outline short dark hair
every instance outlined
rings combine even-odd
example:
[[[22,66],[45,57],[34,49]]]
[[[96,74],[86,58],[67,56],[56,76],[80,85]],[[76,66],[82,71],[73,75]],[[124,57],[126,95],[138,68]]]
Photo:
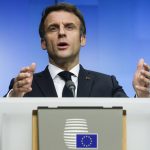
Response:
[[[60,10],[72,13],[78,17],[81,23],[80,28],[80,34],[82,35],[86,35],[86,28],[84,18],[80,11],[77,8],[77,7],[71,4],[67,3],[58,3],[58,4],[51,6],[46,7],[42,13],[42,16],[41,21],[39,27],[39,34],[41,38],[44,38],[45,31],[44,28],[44,22],[46,18],[48,15],[49,14],[52,12],[57,11],[62,11]]]

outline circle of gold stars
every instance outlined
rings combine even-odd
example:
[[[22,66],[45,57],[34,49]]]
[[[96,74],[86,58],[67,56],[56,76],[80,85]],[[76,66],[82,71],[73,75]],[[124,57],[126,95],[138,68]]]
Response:
[[[86,135],[87,136],[83,136],[81,140],[81,144],[85,147],[87,147],[91,146],[92,142],[92,138],[91,137]],[[86,145],[84,141],[86,140],[89,140],[89,143],[87,144]]]

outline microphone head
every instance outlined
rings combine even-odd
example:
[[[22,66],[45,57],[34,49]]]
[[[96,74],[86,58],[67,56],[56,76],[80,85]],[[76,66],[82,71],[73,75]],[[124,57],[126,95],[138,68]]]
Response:
[[[74,97],[75,95],[75,87],[76,89],[75,85],[72,80],[68,80],[66,83],[67,89],[68,87],[69,91],[70,89],[73,94]]]
[[[66,86],[70,89],[75,89],[75,83],[74,85],[73,81],[69,80],[66,82]]]

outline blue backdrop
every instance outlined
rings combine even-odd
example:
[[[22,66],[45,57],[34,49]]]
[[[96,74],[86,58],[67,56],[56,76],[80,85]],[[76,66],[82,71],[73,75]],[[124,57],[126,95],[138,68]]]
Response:
[[[81,2],[81,0],[66,0],[66,1],[77,5],[81,10],[85,17],[87,29],[87,45],[81,49],[81,53],[80,62],[85,68],[104,73],[116,76],[119,82],[124,88],[126,92],[130,97],[134,96],[134,91],[132,87],[132,81],[138,60],[142,57],[146,62],[150,64],[150,0],[88,0]],[[0,76],[0,96],[3,96],[7,91],[10,80],[17,75],[20,69],[24,66],[29,65],[33,62],[37,62],[37,67],[36,72],[43,70],[48,63],[47,53],[41,49],[40,40],[38,33],[38,28],[41,17],[42,10],[48,5],[54,4],[57,0],[1,0],[0,3],[0,69],[1,67]]]

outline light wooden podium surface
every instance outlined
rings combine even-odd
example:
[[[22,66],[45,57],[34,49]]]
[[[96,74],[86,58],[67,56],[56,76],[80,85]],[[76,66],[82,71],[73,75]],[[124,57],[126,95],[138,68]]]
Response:
[[[125,98],[67,98],[63,99],[53,98],[1,98],[0,101],[0,150],[32,150],[32,110],[37,109],[38,106],[46,106],[50,107],[65,106],[101,106],[106,107],[119,106],[123,106],[123,109],[127,110],[127,117],[126,115],[127,122],[126,126],[127,130],[127,150],[149,150],[150,148],[150,99]]]

